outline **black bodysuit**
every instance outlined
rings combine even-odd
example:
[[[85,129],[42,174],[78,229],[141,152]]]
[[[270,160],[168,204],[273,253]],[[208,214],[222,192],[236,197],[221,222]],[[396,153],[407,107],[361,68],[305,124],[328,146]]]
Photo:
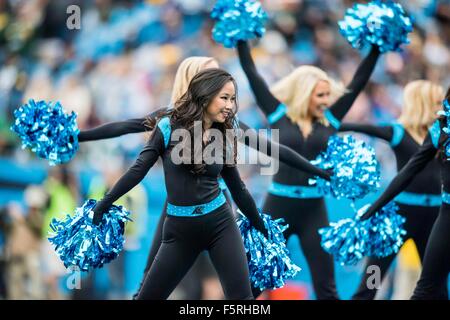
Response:
[[[426,247],[431,230],[439,213],[441,194],[440,165],[437,159],[432,159],[421,172],[416,175],[413,180],[404,190],[403,196],[396,201],[399,207],[399,212],[407,219],[404,227],[407,232],[405,239],[413,239],[417,248],[421,261],[423,261]],[[384,140],[390,144],[395,155],[398,170],[401,170],[415,153],[419,150],[420,146],[404,128],[401,124],[397,123],[390,125],[377,125],[363,124],[343,123],[339,131],[353,131],[363,133]],[[371,257],[367,260],[363,269],[364,273],[357,291],[352,298],[359,300],[374,299],[378,289],[369,289],[366,283],[371,274],[366,271],[368,266],[377,265],[380,269],[383,279],[396,255],[392,255],[384,258],[379,258]],[[420,198],[422,201],[414,202],[412,198]]]
[[[251,299],[252,295],[246,256],[241,237],[233,216],[229,203],[225,202],[210,213],[186,217],[184,216],[168,215],[164,224],[162,244],[151,267],[138,297],[140,299],[166,299],[194,262],[198,255],[203,251],[207,250],[222,282],[226,296],[230,299]],[[195,206],[209,203],[220,196],[221,191],[217,177],[222,176],[236,204],[258,230],[265,232],[264,225],[254,202],[241,179],[235,166],[216,164],[206,165],[204,173],[199,174],[193,173],[188,165],[177,165],[172,162],[171,151],[179,142],[165,139],[168,135],[158,126],[134,163],[107,194],[99,201],[94,209],[94,221],[98,219],[113,203],[139,183],[154,164],[158,158],[162,158],[169,204],[173,206]]]
[[[270,156],[273,148],[278,148],[279,152],[279,160],[299,170],[307,170],[313,175],[317,175],[329,180],[329,174],[312,165],[304,158],[288,147],[280,145],[273,141],[267,140],[263,135],[257,135],[253,130],[247,131],[250,128],[242,122],[239,122],[239,127],[249,133],[240,140],[248,146],[255,147],[260,151],[265,153]],[[146,118],[137,118],[123,121],[109,123],[92,129],[81,131],[78,138],[80,142],[84,142],[112,138],[127,134],[144,132],[148,130],[145,124]],[[162,242],[163,228],[166,217],[166,213],[167,201],[166,201],[155,232],[152,242],[144,271],[144,280],[154,261]],[[158,109],[147,117],[154,118],[165,109]],[[259,294],[258,290],[252,291],[255,295]],[[257,141],[257,144],[250,144],[250,141]],[[260,146],[268,146],[264,149],[259,149]],[[144,281],[141,281],[140,289],[142,286]],[[228,200],[228,194],[226,191],[225,194]]]
[[[326,150],[329,137],[336,133],[339,126],[339,122],[346,114],[370,78],[380,54],[377,47],[373,47],[370,53],[359,66],[345,94],[341,97],[331,106],[326,114],[331,125],[327,126],[315,120],[310,134],[305,139],[298,125],[294,123],[285,115],[284,106],[270,91],[266,83],[259,74],[253,61],[247,43],[240,41],[237,46],[241,65],[246,75],[258,105],[265,114],[271,123],[271,128],[279,130],[280,143],[285,145],[304,156],[309,160],[315,159],[321,152]],[[322,197],[294,196],[284,196],[270,192],[266,198],[263,210],[269,213],[275,218],[284,218],[290,227],[286,232],[286,238],[293,234],[297,234],[311,273],[313,284],[317,299],[338,299],[334,276],[334,265],[332,257],[322,250],[318,229],[329,225],[325,203]],[[313,177],[311,174],[299,171],[281,162],[278,173],[273,178],[274,185],[291,186],[300,186],[299,191],[308,186],[308,180]]]

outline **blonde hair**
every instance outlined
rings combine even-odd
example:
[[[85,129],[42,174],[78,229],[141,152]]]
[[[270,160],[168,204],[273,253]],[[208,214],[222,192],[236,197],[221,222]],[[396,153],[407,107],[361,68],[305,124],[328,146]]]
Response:
[[[309,118],[309,112],[308,110],[312,94],[316,86],[319,81],[325,81],[329,83],[331,88],[331,98],[335,100],[345,92],[345,88],[342,84],[337,82],[328,76],[326,72],[319,68],[314,66],[300,66],[293,71],[287,76],[282,79],[272,86],[271,91],[277,99],[284,103],[287,107],[287,116],[292,122],[296,123],[300,120],[304,120]],[[319,121],[327,125],[329,123],[324,119],[319,119]]]
[[[174,105],[179,99],[187,90],[189,84],[193,77],[202,70],[203,70],[208,63],[217,61],[211,57],[190,57],[183,60],[179,66],[177,70],[172,91],[171,100],[171,104]]]
[[[402,112],[398,120],[409,132],[423,139],[426,136],[428,128],[437,117],[434,107],[438,101],[442,101],[444,97],[444,91],[441,86],[427,80],[416,80],[407,84],[404,90],[403,98],[404,100]]]

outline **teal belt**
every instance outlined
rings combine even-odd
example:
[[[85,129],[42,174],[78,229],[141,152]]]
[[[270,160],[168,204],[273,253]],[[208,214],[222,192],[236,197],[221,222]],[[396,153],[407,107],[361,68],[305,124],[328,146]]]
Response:
[[[311,198],[322,198],[323,196],[316,187],[303,186],[287,185],[277,183],[273,182],[270,186],[268,192],[274,195],[283,197],[296,198],[304,199]]]
[[[445,203],[450,205],[450,193],[447,193],[443,191],[442,194],[442,201]]]
[[[421,194],[406,192],[401,192],[395,199],[395,201],[401,204],[416,206],[435,207],[440,206],[442,202],[443,197],[440,196],[442,195],[430,194]]]
[[[204,204],[191,206],[179,206],[168,203],[167,208],[167,214],[169,215],[183,217],[195,217],[205,215],[213,211],[223,205],[227,201],[222,191],[216,198],[209,202]]]

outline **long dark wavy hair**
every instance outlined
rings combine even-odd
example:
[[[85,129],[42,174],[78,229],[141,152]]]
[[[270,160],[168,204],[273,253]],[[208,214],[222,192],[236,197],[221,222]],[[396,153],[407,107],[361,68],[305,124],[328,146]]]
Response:
[[[231,81],[234,85],[236,96],[235,109],[226,120],[224,123],[213,122],[212,128],[218,129],[222,134],[222,141],[226,142],[226,129],[234,129],[234,125],[236,121],[235,115],[238,109],[237,86],[235,79],[227,72],[218,68],[210,68],[202,71],[195,75],[189,84],[187,91],[183,94],[179,100],[174,103],[174,108],[162,111],[154,118],[148,118],[146,124],[150,130],[154,129],[159,121],[162,117],[169,116],[172,128],[182,128],[189,131],[191,139],[191,146],[194,146],[194,125],[196,121],[203,121],[206,110],[213,100],[227,83]],[[237,142],[235,138],[232,142],[232,149],[226,147],[230,144],[223,143],[223,163],[226,163],[227,156],[232,152],[231,156],[234,164],[236,164],[237,152]],[[203,161],[202,164],[194,164],[195,150],[191,147],[191,172],[198,174],[204,173],[206,165]],[[206,145],[202,138],[203,147]],[[197,151],[203,152],[203,148]],[[203,133],[205,131],[203,126]]]

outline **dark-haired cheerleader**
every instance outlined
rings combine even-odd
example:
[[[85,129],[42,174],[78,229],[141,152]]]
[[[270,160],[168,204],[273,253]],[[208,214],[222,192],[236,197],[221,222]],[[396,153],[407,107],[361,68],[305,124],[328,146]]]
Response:
[[[140,299],[166,299],[202,251],[208,251],[223,286],[226,297],[230,299],[249,299],[253,297],[251,289],[246,256],[241,237],[233,216],[231,209],[219,187],[218,177],[221,175],[230,191],[232,197],[242,212],[249,218],[251,225],[267,236],[267,232],[254,202],[242,181],[236,168],[236,148],[234,143],[231,150],[227,144],[219,144],[222,154],[214,154],[214,162],[206,161],[196,162],[198,153],[195,144],[195,122],[202,122],[202,151],[211,144],[226,140],[226,129],[233,130],[236,87],[234,80],[228,73],[219,69],[207,69],[194,76],[185,95],[177,103],[176,107],[166,111],[156,120],[150,121],[150,129],[154,130],[149,141],[135,163],[94,208],[94,223],[100,223],[104,212],[119,198],[142,180],[160,155],[163,161],[168,198],[162,236],[162,243],[150,268],[138,297]],[[190,137],[179,140],[172,137],[172,131],[183,129],[189,133]],[[189,158],[190,164],[179,163],[174,157],[179,156],[181,152],[183,159]],[[213,138],[213,129],[220,131],[220,137]],[[227,162],[230,158],[230,151],[233,159],[231,164]]]
[[[279,160],[287,165],[297,169],[306,171],[314,176],[316,175],[328,179],[330,175],[310,164],[310,162],[288,147],[266,138],[262,135],[258,134],[244,123],[239,120],[239,127],[246,135],[238,135],[239,141],[249,146],[270,156],[275,156],[274,150],[278,150],[278,154]],[[85,142],[98,140],[112,138],[127,134],[144,132],[149,130],[147,123],[166,110],[166,108],[161,108],[146,117],[108,123],[95,128],[81,131],[78,137],[79,142]],[[218,67],[217,63],[213,58],[203,57],[191,57],[186,59],[180,64],[175,78],[172,96],[172,103],[176,109],[176,103],[187,89],[190,79],[201,70]],[[159,220],[153,239],[144,272],[144,278],[150,268],[161,245],[163,225],[165,220],[167,202],[166,202]],[[225,198],[228,198],[228,193],[225,185],[221,179],[221,186],[224,191]]]

